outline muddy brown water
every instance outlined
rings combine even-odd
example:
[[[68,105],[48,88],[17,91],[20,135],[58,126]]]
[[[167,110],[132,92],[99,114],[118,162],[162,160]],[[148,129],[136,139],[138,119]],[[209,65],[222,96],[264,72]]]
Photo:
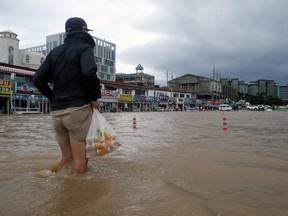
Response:
[[[89,171],[82,175],[72,174],[68,167],[58,174],[49,173],[49,169],[60,157],[60,151],[54,137],[49,115],[0,115],[0,158],[1,162],[0,183],[1,196],[0,201],[1,215],[67,215],[134,216],[150,215],[181,216],[254,216],[288,215],[288,112],[228,112],[206,111],[198,112],[108,113],[103,114],[121,138],[122,147],[114,152],[104,156],[91,158],[89,162]],[[227,118],[227,132],[223,131],[223,117]],[[133,120],[135,116],[138,128],[133,130]]]

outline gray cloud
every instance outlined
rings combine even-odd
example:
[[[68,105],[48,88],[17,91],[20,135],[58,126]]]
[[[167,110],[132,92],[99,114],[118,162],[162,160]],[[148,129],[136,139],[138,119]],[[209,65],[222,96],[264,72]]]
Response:
[[[286,10],[288,7],[288,1],[284,0],[272,1],[274,0],[249,0],[245,1],[229,0],[192,1],[188,0],[175,1],[166,1],[154,1],[154,5],[157,9],[157,13],[148,20],[138,20],[133,23],[134,27],[142,30],[159,34],[164,36],[156,40],[150,42],[119,53],[119,58],[126,63],[139,62],[145,67],[153,68],[154,72],[162,76],[166,69],[179,75],[190,73],[211,77],[213,66],[217,67],[222,76],[229,78],[240,78],[241,80],[250,81],[260,79],[270,79],[275,80],[278,84],[283,85],[288,83],[288,65],[287,61],[288,53],[287,39],[288,27],[287,23],[288,17]]]
[[[97,37],[103,37],[117,45],[117,61],[131,66],[131,71],[122,71],[121,64],[117,64],[117,72],[134,72],[134,68],[140,63],[146,68],[145,72],[153,74],[161,84],[165,84],[167,70],[175,76],[191,73],[203,76],[212,77],[212,69],[214,65],[225,78],[238,78],[242,80],[249,81],[260,79],[273,79],[280,85],[288,85],[288,36],[288,0],[282,0],[193,0],[146,0],[134,2],[126,0],[95,1],[85,0],[81,1],[65,0],[61,1],[17,0],[13,2],[6,0],[1,0],[0,5],[0,24],[1,30],[10,29],[18,34],[21,48],[44,44],[46,36],[64,31],[64,23],[70,16],[82,16],[94,30],[93,35]],[[128,30],[121,32],[121,26],[131,26],[131,30],[135,29],[145,33],[152,33],[159,36],[155,39],[145,43],[138,41],[134,47],[125,47],[123,40],[123,35],[130,39]],[[147,15],[137,17],[137,13],[146,13],[143,9],[147,9]]]

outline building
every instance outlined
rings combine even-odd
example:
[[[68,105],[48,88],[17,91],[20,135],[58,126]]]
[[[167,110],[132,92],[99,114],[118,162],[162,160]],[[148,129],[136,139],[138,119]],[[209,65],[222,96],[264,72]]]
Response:
[[[279,97],[283,100],[288,100],[288,85],[284,86],[279,86]]]
[[[227,78],[222,78],[221,81],[222,91],[220,99],[225,99],[225,102],[229,102],[231,100],[235,101],[238,97],[239,83],[238,79],[235,79],[231,80]]]
[[[136,72],[137,73],[128,74],[120,73],[116,73],[116,82],[123,83],[127,83],[139,85],[146,86],[154,86],[155,84],[155,77],[151,75],[147,74],[146,74],[143,72],[144,70],[143,66],[140,64],[135,68]]]
[[[191,93],[195,99],[211,99],[212,97],[211,90],[212,79],[204,77],[191,74],[188,74],[184,75],[168,81],[168,87],[176,91],[186,91]]]
[[[239,88],[238,86],[239,90],[239,93],[244,94],[242,95],[248,94],[248,84],[244,81],[239,81]]]
[[[254,96],[260,96],[266,98],[273,96],[277,96],[278,94],[277,88],[278,88],[276,83],[272,80],[259,79],[259,80],[248,83],[248,94]]]
[[[106,80],[115,81],[116,79],[116,44],[109,42],[104,39],[101,39],[94,36],[92,36],[95,42],[94,55],[98,70],[98,75],[99,79]],[[46,43],[47,53],[48,53],[57,46],[63,44],[66,37],[66,33],[62,32],[64,33],[53,34],[55,35],[50,35],[46,37]]]
[[[275,80],[267,80],[266,83],[266,98],[269,97],[274,96],[278,96],[278,85],[273,81]]]
[[[221,80],[208,78],[191,74],[187,74],[168,81],[168,87],[175,91],[183,91],[191,93],[194,104],[198,106],[200,104],[213,105],[215,101],[224,100],[222,99],[234,100],[234,94],[228,94],[230,93],[229,89],[231,89],[230,84],[228,81],[225,83],[225,79]]]
[[[19,41],[20,41],[17,37],[18,35],[10,30],[8,30],[0,32],[0,62],[8,64],[13,65],[30,68],[35,69],[39,68],[39,67],[45,59],[45,55],[43,53],[39,52],[35,52],[25,49],[19,49]]]
[[[47,113],[49,110],[49,103],[48,99],[44,96],[37,90],[32,82],[32,78],[35,72],[35,69],[31,69],[24,67],[0,63],[0,113],[22,112],[39,113]]]
[[[232,78],[231,81],[231,88],[235,89],[236,93],[240,92],[239,91],[239,79],[237,78]]]
[[[100,100],[102,111],[127,111],[131,112],[138,111],[165,111],[178,109],[179,110],[186,110],[192,105],[191,93],[183,91],[173,91],[169,88],[161,88],[153,86],[143,86],[106,80],[100,80],[102,97]],[[49,106],[50,108],[49,100],[39,92],[32,82],[32,78],[36,70],[2,63],[0,63],[0,113],[47,113],[50,111]]]
[[[41,53],[46,56],[47,54],[46,45],[40,45],[38,46],[32,47],[24,49],[23,50],[37,53]]]

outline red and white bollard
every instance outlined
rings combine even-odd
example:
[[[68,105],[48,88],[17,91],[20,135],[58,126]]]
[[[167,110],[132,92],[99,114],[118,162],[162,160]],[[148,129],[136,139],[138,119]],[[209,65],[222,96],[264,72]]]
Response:
[[[133,129],[136,129],[137,128],[136,119],[134,116],[133,121]]]
[[[224,117],[223,120],[223,131],[227,131],[228,129],[228,123],[227,122],[228,118]]]

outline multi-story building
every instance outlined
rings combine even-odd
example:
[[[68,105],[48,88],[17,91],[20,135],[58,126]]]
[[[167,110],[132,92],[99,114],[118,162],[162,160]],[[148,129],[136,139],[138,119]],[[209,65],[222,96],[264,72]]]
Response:
[[[127,83],[140,85],[147,86],[154,86],[155,84],[155,77],[151,75],[147,74],[146,74],[143,72],[144,70],[143,66],[140,64],[135,68],[136,72],[136,73],[129,74],[119,73],[116,74],[116,81],[122,83]]]
[[[288,100],[288,85],[284,86],[279,86],[279,97],[283,100]]]
[[[45,56],[43,53],[39,52],[30,51],[29,49],[19,49],[19,41],[20,41],[17,37],[18,35],[12,31],[11,30],[8,30],[0,32],[0,62],[12,65],[15,65],[30,68],[37,69],[41,65],[45,58]]]
[[[173,91],[169,88],[162,88],[151,86],[141,86],[133,84],[121,83],[113,81],[104,80],[100,80],[102,88],[101,91],[103,97],[99,100],[101,104],[101,109],[104,111],[110,111],[115,108],[120,111],[153,111],[162,110],[164,111],[177,109],[182,110],[189,108],[192,102],[191,97],[191,93],[182,91]],[[37,90],[31,81],[36,70],[2,63],[0,63],[0,113],[10,113],[11,110],[14,113],[24,112],[35,113],[45,113],[49,112],[49,100]]]
[[[46,56],[47,54],[46,45],[41,45],[37,46],[24,49],[22,49],[28,51],[32,52],[41,53]]]
[[[227,78],[222,78],[221,81],[222,91],[220,99],[225,99],[227,102],[227,98],[229,100],[233,100],[233,101],[237,99],[238,95],[238,91],[239,87],[237,86],[238,85],[238,79],[233,79],[234,81],[231,80]],[[237,84],[236,86],[236,82]]]
[[[235,90],[238,94],[239,90],[239,78],[232,78],[231,81],[231,88],[235,89]]]
[[[267,80],[266,83],[266,97],[274,96],[278,96],[278,87],[276,83],[275,84],[274,80]]]
[[[204,99],[205,100],[211,100],[212,96],[212,79],[204,77],[191,74],[187,74],[185,75],[184,75],[168,81],[168,87],[172,89],[174,90],[172,91],[183,91],[190,92],[195,101],[196,99],[200,100]]]
[[[239,93],[243,94],[247,94],[248,92],[248,84],[244,81],[239,81]]]
[[[95,42],[94,55],[95,61],[97,65],[98,69],[98,77],[103,80],[107,80],[114,81],[116,80],[116,44],[109,42],[104,39],[101,39],[94,36],[92,36]],[[57,46],[63,44],[66,36],[66,33],[62,32],[64,33],[53,34],[55,35],[50,35],[46,37],[46,43],[47,53],[48,53]]]
[[[213,104],[211,105],[216,105],[222,102],[228,102],[232,100],[236,100],[238,92],[237,93],[238,86],[234,83],[238,84],[238,79],[234,79],[232,83],[230,79],[221,78],[220,80],[216,79],[212,79],[204,77],[191,74],[187,74],[178,78],[168,81],[168,85],[171,89],[176,90],[180,90],[190,92],[194,101],[196,101],[197,106],[199,103],[208,105]]]
[[[168,81],[168,87],[172,89],[174,90],[172,91],[183,91],[191,93],[193,101],[194,104],[198,106],[199,105],[203,104],[208,106],[221,99],[223,99],[223,95],[227,96],[227,89],[220,80],[216,79],[211,79],[206,77],[194,75],[192,74],[187,74]],[[227,98],[230,99],[230,100],[233,98]]]
[[[249,82],[248,85],[248,94],[251,95],[255,96],[259,94],[259,86],[257,81],[251,81],[253,82]]]

